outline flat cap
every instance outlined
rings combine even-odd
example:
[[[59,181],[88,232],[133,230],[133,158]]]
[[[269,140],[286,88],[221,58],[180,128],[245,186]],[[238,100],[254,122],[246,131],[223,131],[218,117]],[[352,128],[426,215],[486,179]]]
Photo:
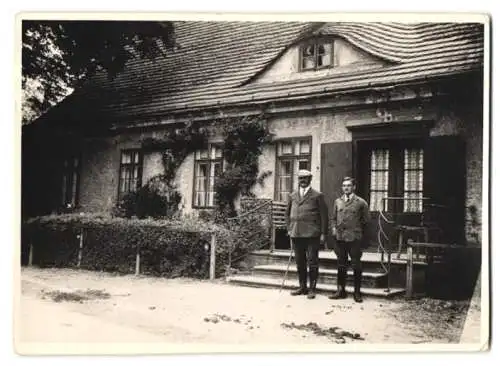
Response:
[[[298,177],[308,177],[312,176],[312,173],[308,170],[302,169],[298,171]]]

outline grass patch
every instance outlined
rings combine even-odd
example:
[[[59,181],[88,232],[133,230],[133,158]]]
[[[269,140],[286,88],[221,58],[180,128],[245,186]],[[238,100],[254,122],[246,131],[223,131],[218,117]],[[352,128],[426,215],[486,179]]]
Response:
[[[110,294],[102,290],[89,289],[84,291],[79,290],[72,292],[61,291],[59,290],[46,292],[42,290],[43,298],[49,297],[51,299],[55,302],[79,302],[81,303],[85,301],[101,299],[108,299],[112,296]]]
[[[405,327],[424,333],[424,335],[433,340],[443,340],[451,343],[455,343],[459,342],[463,327],[469,307],[470,300],[454,300],[454,301],[425,298],[408,301],[402,301],[397,307],[390,310],[389,314],[394,317]]]

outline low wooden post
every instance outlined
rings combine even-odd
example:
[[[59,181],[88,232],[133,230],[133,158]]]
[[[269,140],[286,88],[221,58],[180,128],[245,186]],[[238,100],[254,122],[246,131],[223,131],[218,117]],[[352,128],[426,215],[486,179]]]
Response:
[[[138,276],[139,276],[140,272],[140,250],[138,246],[137,249],[136,256],[135,271],[135,275]]]
[[[79,239],[79,246],[78,257],[77,266],[78,268],[81,266],[83,247],[83,237],[84,233],[83,228],[80,230]]]
[[[28,265],[30,268],[33,264],[33,262],[34,248],[33,243],[31,240],[29,247],[29,252]]]
[[[275,248],[276,236],[276,228],[274,224],[272,224],[271,227],[271,245],[270,250],[271,254],[273,252]]]
[[[408,298],[412,298],[413,296],[413,248],[410,242],[407,248],[407,263],[406,284],[406,297]]]
[[[215,280],[215,273],[216,245],[216,240],[215,233],[213,233],[211,237],[210,252],[210,269],[209,267],[210,280]]]

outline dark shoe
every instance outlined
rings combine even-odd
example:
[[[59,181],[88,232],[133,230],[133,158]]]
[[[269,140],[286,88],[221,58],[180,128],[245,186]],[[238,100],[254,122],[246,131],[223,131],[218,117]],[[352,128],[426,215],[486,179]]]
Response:
[[[310,285],[308,297],[308,299],[314,299],[316,296],[316,288],[317,280],[319,272],[318,269],[311,269],[309,273]]]
[[[291,292],[291,296],[307,295],[308,293],[307,289],[303,288],[301,288],[297,290]]]
[[[333,294],[327,297],[330,299],[336,300],[339,299],[343,299],[347,298],[347,294],[345,290],[343,289],[339,289],[338,291]]]
[[[362,301],[361,291],[362,273],[363,272],[359,270],[355,270],[354,273],[354,298],[355,302],[361,303],[363,300]]]
[[[354,301],[358,303],[362,303],[363,301],[362,297],[360,292],[355,292],[354,295]]]
[[[308,299],[314,299],[316,296],[315,290],[310,290],[307,296]]]

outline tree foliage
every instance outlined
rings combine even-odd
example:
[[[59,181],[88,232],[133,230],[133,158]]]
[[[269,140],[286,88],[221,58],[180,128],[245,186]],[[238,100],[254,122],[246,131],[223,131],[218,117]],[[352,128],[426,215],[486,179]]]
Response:
[[[23,99],[23,123],[43,112],[67,95],[84,80],[99,70],[105,70],[109,78],[113,78],[122,70],[130,59],[139,57],[153,59],[164,54],[175,45],[173,24],[169,22],[135,21],[51,21],[23,20],[22,25],[22,77]]]

